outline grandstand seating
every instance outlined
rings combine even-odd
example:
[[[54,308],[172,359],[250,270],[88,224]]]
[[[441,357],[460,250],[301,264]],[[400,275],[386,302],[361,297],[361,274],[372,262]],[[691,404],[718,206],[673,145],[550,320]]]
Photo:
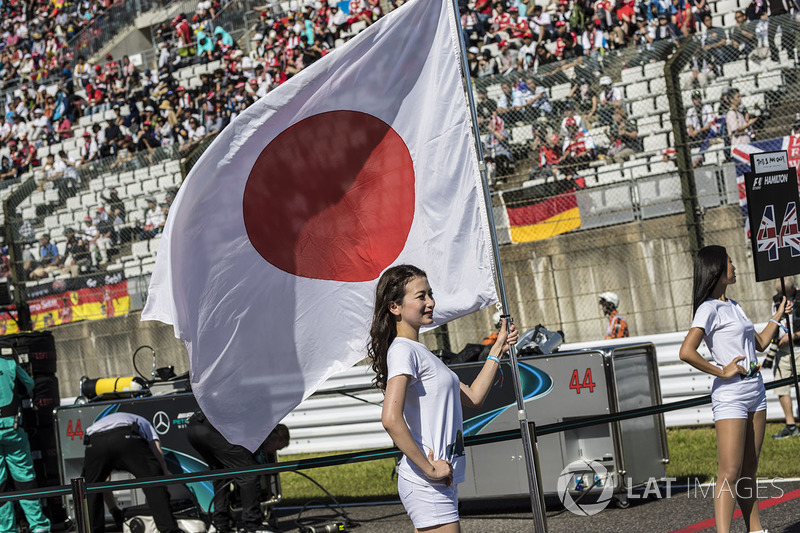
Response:
[[[680,211],[682,207],[674,162],[664,159],[660,153],[674,142],[664,75],[665,61],[653,62],[628,68],[608,68],[615,86],[622,91],[629,116],[637,121],[643,150],[624,164],[609,164],[599,160],[577,173],[585,180],[596,219],[585,227],[631,221],[637,216],[650,218]],[[62,203],[57,191],[34,192],[18,207],[24,220],[34,221],[36,232],[48,231],[63,248],[61,232],[65,226],[79,227],[87,213],[103,203],[102,192],[109,187],[117,188],[129,214],[124,227],[131,229],[141,223],[146,197],[156,195],[161,199],[167,190],[179,186],[182,178],[179,161],[174,159],[122,172],[100,171],[74,196]],[[727,87],[734,86],[741,91],[746,105],[764,107],[768,102],[767,94],[786,86],[789,72],[795,69],[795,59],[782,50],[778,61],[735,60],[724,65],[720,76],[702,89],[705,102],[716,107]],[[147,241],[136,241],[122,247],[122,254],[115,256],[106,267],[109,271],[123,271],[128,279],[151,274],[159,242],[158,238]],[[39,149],[40,158],[63,151],[78,160],[82,132],[113,117],[113,111],[80,117],[73,129],[73,137]],[[210,74],[222,66],[220,60],[204,64],[183,66],[174,73],[174,77],[191,88],[198,86],[201,73]],[[719,0],[710,3],[716,25],[730,28],[733,11],[745,8],[744,0]],[[525,149],[533,137],[531,124],[517,123],[510,127],[513,148]],[[716,167],[726,161],[725,146],[718,144],[701,154],[695,150],[695,156],[702,157],[702,165]],[[571,88],[570,83],[558,83],[547,88],[551,102],[564,102]],[[543,178],[527,180],[527,168],[517,168],[520,177],[509,182],[508,187],[529,187],[541,183]],[[497,100],[502,93],[499,78],[482,84],[491,99]],[[680,75],[685,106],[691,103],[689,87],[691,73],[687,70]],[[600,146],[607,142],[605,128],[595,128],[589,132]],[[281,13],[300,6],[300,2],[280,2]],[[345,36],[354,34],[366,24],[360,22],[353,25]],[[12,188],[0,189],[0,198],[6,199]],[[48,94],[56,93],[56,85],[46,87]],[[484,46],[498,54],[497,44]],[[8,147],[2,146],[0,155],[9,153]],[[131,110],[123,105],[122,116]],[[78,89],[77,94],[86,97],[85,93]]]

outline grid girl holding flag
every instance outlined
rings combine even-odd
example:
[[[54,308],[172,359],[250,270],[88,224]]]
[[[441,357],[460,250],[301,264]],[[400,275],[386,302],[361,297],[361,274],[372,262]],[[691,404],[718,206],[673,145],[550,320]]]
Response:
[[[500,358],[518,338],[515,327],[506,328],[506,320],[502,319],[498,336],[481,371],[470,386],[460,383],[459,378],[418,340],[420,327],[433,325],[434,298],[425,271],[410,265],[398,265],[385,271],[378,282],[368,353],[376,373],[375,384],[385,392],[382,416],[383,426],[403,454],[398,470],[398,491],[403,504],[417,530],[449,532],[460,532],[458,509],[457,484],[465,478],[465,455],[462,431],[462,403],[469,407],[480,407],[488,394],[500,364]]]
[[[727,287],[736,282],[735,267],[723,246],[706,246],[698,252],[694,265],[693,318],[691,327],[680,349],[680,358],[694,367],[716,377],[711,391],[712,407],[717,436],[718,472],[714,492],[714,508],[718,533],[730,533],[734,505],[738,501],[748,532],[763,532],[758,512],[756,478],[759,457],[765,432],[766,416],[766,392],[755,352],[767,349],[785,312],[792,312],[792,303],[783,298],[764,330],[759,334],[738,303],[726,296]],[[713,358],[713,363],[705,360],[696,349],[704,340]]]

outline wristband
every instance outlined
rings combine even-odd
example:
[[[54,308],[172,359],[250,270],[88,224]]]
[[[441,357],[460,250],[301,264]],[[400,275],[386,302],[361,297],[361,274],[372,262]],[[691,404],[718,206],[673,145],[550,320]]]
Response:
[[[498,357],[491,354],[487,356],[487,361],[492,361],[498,364],[498,368],[499,374],[496,381],[495,380],[494,386],[498,386],[502,387],[504,380],[504,376],[501,362]]]
[[[784,332],[784,333],[788,334],[788,329],[782,324],[778,321],[772,318],[770,318],[770,322],[774,323],[780,327]]]

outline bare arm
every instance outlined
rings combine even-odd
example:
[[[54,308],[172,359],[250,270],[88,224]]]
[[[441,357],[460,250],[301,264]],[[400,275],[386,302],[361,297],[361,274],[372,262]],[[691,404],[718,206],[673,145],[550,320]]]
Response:
[[[434,460],[432,451],[430,451],[427,458],[415,441],[403,416],[403,410],[407,388],[410,380],[409,375],[401,374],[389,379],[386,387],[381,419],[383,426],[395,444],[411,462],[415,465],[431,480],[447,480],[449,486],[452,482],[452,467],[450,463],[442,459]]]
[[[483,367],[471,385],[468,386],[461,382],[461,401],[463,405],[472,408],[478,408],[482,406],[494,381],[499,364],[496,362],[487,359]],[[510,325],[510,332],[506,325],[506,319],[502,319],[500,329],[497,340],[489,352],[489,356],[500,357],[509,349],[510,344],[515,344],[518,338],[518,334],[514,325]]]
[[[779,326],[775,322],[769,321],[761,333],[756,333],[755,337],[756,349],[761,352],[767,349]],[[786,313],[791,313],[793,309],[793,301],[787,302],[784,296],[775,313],[770,319],[780,322]]]
[[[747,371],[737,363],[746,358],[743,356],[736,357],[731,363],[722,368],[707,362],[697,350],[703,338],[704,332],[703,328],[693,327],[689,331],[680,349],[679,354],[681,360],[702,371],[716,377],[730,378],[737,374],[746,375]]]
[[[162,468],[165,475],[171,475],[167,468],[161,445],[159,440],[154,440],[149,443],[152,450]]]

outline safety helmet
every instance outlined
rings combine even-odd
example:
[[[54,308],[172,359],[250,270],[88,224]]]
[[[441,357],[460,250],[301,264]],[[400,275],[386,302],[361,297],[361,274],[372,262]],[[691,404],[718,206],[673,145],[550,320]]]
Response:
[[[616,308],[619,306],[619,296],[615,293],[610,291],[606,291],[599,295],[599,300],[604,301],[612,305]]]

